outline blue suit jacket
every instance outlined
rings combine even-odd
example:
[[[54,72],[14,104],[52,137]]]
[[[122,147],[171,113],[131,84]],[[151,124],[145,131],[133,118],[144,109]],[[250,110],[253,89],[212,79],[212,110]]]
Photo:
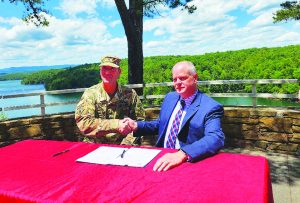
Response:
[[[194,100],[187,110],[187,111],[182,123],[181,128],[178,134],[178,138],[181,149],[189,155],[192,161],[198,160],[214,154],[221,148],[224,146],[224,140],[225,138],[221,128],[221,118],[224,112],[222,106],[214,100],[203,93],[198,91]],[[166,132],[170,117],[180,97],[180,95],[176,92],[172,92],[167,94],[161,107],[159,118],[153,121],[138,121],[138,129],[134,134],[134,136],[151,135],[158,135],[158,139],[156,143],[156,147],[163,147]]]

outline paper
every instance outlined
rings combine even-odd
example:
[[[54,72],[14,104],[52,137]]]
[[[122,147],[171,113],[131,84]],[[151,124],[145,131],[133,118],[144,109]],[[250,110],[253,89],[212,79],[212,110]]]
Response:
[[[136,148],[128,148],[110,147],[102,146],[75,161],[82,162],[84,162],[98,164],[106,164],[117,165],[126,166],[139,167],[143,167],[149,163],[161,150],[156,149]]]

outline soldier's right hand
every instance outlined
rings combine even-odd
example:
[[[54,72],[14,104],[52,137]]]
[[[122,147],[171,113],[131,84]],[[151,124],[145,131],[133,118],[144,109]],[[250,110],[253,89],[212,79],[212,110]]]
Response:
[[[128,121],[124,119],[120,120],[119,119],[119,123],[118,132],[123,135],[126,135],[132,132],[132,130],[130,126]]]
[[[130,126],[131,130],[131,131],[135,132],[137,130],[138,126],[136,121],[131,119],[132,118],[127,118],[129,117],[122,119],[126,121],[127,121],[129,126]]]

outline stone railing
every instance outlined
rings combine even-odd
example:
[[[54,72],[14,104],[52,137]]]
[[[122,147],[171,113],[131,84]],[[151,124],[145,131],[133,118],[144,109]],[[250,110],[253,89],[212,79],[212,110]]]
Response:
[[[300,155],[300,109],[272,108],[254,108],[232,107],[225,107],[225,113],[222,122],[223,130],[226,136],[226,147],[236,147],[263,150],[266,151],[275,151],[290,154]],[[0,122],[0,146],[4,146],[25,139],[40,139],[61,140],[78,141],[78,137],[80,133],[75,123],[74,114],[64,114],[41,117],[34,117],[15,120],[4,121]],[[155,119],[159,113],[159,108],[146,109],[147,120]],[[148,140],[149,145],[155,144],[155,136]]]

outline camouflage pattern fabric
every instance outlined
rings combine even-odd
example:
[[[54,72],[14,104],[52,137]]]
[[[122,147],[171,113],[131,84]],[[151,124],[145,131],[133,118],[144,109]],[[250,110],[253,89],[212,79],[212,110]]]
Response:
[[[125,137],[117,132],[119,119],[122,119],[126,117],[136,120],[144,120],[145,114],[142,104],[138,96],[134,90],[129,88],[118,86],[118,89],[115,95],[111,98],[106,92],[103,87],[103,83],[100,83],[85,90],[76,108],[75,114],[75,118],[78,128],[84,135],[82,141],[89,142],[98,143],[115,144],[138,145],[140,141],[131,134],[129,134]]]

